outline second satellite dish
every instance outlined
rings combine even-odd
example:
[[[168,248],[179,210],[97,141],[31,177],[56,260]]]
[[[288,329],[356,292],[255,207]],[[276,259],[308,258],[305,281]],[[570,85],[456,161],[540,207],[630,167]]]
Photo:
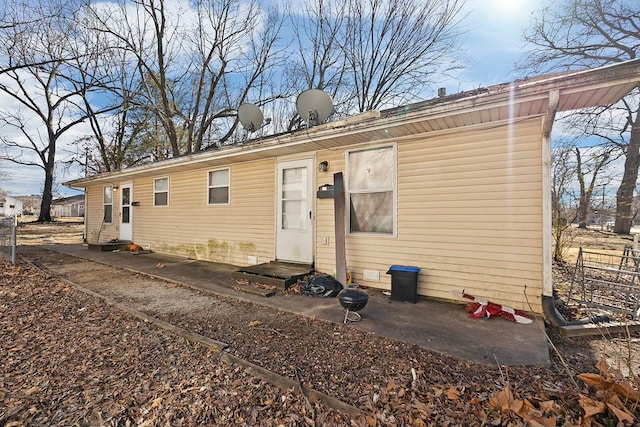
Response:
[[[325,122],[333,112],[333,106],[331,96],[319,89],[311,89],[305,91],[298,95],[296,102],[296,106],[298,114],[307,125],[308,128]]]
[[[244,103],[239,106],[238,110],[238,114],[239,120],[245,130],[249,132],[253,132],[259,129],[262,125],[264,117],[262,111],[258,107],[253,104],[248,103]]]

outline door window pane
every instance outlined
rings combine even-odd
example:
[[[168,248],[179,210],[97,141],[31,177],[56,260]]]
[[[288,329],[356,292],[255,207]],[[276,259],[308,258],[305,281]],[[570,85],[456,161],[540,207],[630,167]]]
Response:
[[[130,205],[130,197],[131,189],[128,187],[123,187],[122,190],[122,204],[125,205]]]
[[[291,200],[287,201],[283,201],[282,210],[282,229],[287,230],[294,230],[305,231],[307,228],[307,221],[304,220],[306,213],[302,208],[302,201],[298,200]]]
[[[123,206],[122,209],[122,223],[128,224],[130,221],[130,207],[128,206]]]
[[[305,196],[305,191],[307,184],[307,167],[299,167],[295,168],[282,169],[282,229],[289,230],[307,231],[308,222],[305,216],[309,214],[306,210],[307,202]]]

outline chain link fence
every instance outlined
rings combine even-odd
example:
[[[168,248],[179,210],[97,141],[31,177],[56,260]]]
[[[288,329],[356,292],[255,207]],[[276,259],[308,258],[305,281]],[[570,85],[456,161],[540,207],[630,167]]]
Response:
[[[7,259],[14,265],[16,264],[17,260],[17,216],[4,217],[0,217],[0,258]]]

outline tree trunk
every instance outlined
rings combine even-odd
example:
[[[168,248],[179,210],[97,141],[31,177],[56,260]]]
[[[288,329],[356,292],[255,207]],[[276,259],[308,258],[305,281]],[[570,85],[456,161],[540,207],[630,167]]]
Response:
[[[576,156],[577,178],[578,178],[580,194],[579,199],[579,203],[577,212],[577,216],[579,223],[579,228],[586,229],[587,227],[587,219],[588,211],[590,204],[590,194],[587,190],[585,186],[585,178],[582,166],[582,158],[580,150],[577,146],[574,150]]]
[[[579,223],[578,228],[587,229],[587,218],[589,209],[591,202],[592,191],[581,188],[580,191],[580,197],[578,209],[578,217]]]
[[[640,115],[636,115],[635,121],[632,125],[630,138],[627,150],[623,177],[616,197],[617,207],[614,232],[618,234],[630,234],[633,217],[632,209],[634,192],[638,176],[638,169],[640,165],[640,126],[639,119]]]
[[[53,132],[50,131],[49,144],[49,149],[46,155],[46,161],[44,170],[45,172],[45,179],[40,210],[40,214],[37,222],[47,223],[52,221],[51,214],[51,208],[53,196],[53,187],[55,167],[56,140]]]
[[[52,221],[51,216],[51,207],[53,195],[52,193],[53,183],[53,167],[50,167],[47,163],[47,167],[45,171],[45,180],[40,210],[40,214],[37,222],[47,223]]]

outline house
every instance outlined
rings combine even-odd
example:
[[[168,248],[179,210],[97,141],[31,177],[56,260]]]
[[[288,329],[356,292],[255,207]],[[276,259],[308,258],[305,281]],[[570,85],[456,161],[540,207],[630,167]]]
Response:
[[[16,198],[8,196],[0,196],[0,216],[11,216],[15,215],[20,216],[22,215],[23,207],[22,201]]]
[[[15,196],[15,198],[22,201],[23,207],[23,215],[33,215],[38,216],[40,213],[40,207],[42,199],[40,195],[32,195],[28,196]]]
[[[51,210],[51,215],[54,217],[83,217],[84,215],[85,206],[84,195],[82,194],[56,199],[52,201]]]
[[[452,292],[460,291],[526,311],[543,312],[544,301],[552,298],[552,263],[550,167],[551,133],[556,113],[586,107],[616,103],[640,82],[640,60],[590,70],[561,73],[484,88],[378,112],[371,112],[305,129],[182,157],[70,181],[67,186],[85,189],[87,197],[86,224],[88,241],[131,240],[154,251],[183,255],[194,258],[243,265],[279,260],[313,264],[319,272],[335,271],[334,200],[317,196],[319,188],[333,183],[334,172],[344,172],[346,201],[346,261],[356,283],[378,289],[390,289],[389,266],[398,264],[419,267],[417,294],[433,298],[458,299]]]

